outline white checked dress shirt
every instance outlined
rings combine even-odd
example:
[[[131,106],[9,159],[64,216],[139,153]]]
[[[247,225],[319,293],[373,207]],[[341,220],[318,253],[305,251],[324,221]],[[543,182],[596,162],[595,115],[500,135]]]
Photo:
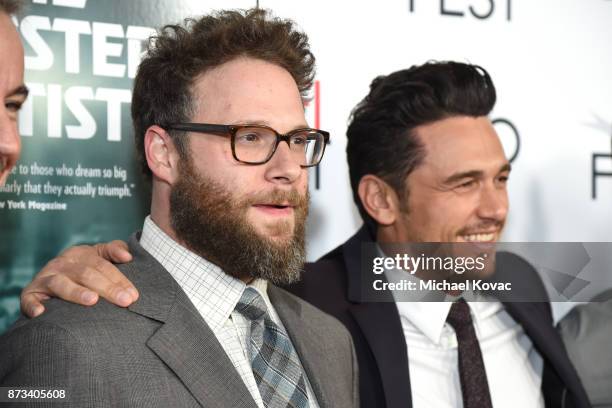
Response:
[[[265,408],[254,376],[248,354],[251,323],[235,309],[247,285],[242,281],[227,274],[217,266],[185,248],[164,233],[150,218],[146,216],[140,240],[141,246],[155,258],[175,279],[215,335],[250,392],[258,407]],[[256,279],[249,285],[259,292],[265,302],[272,320],[281,327],[285,329],[267,294],[267,280]],[[317,401],[304,371],[310,407],[318,407]]]
[[[513,408],[517,407],[536,408],[544,407],[541,386],[543,367],[543,360],[522,328],[506,311],[500,302],[479,296],[488,301],[468,302],[482,354],[493,407],[498,408]],[[410,383],[414,408],[462,408],[463,404],[458,365],[458,345],[454,330],[446,321],[452,302],[396,302],[408,350]],[[388,270],[384,272],[389,282],[396,282],[402,279],[419,280],[404,271]],[[479,297],[478,293],[471,296]]]

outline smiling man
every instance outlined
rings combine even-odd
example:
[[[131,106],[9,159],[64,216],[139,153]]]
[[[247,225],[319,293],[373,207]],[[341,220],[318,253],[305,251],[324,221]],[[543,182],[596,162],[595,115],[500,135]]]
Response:
[[[358,405],[356,363],[350,335],[336,320],[274,285],[297,281],[304,263],[304,224],[308,209],[307,168],[320,162],[329,134],[306,125],[302,96],[312,83],[314,63],[305,34],[295,30],[291,21],[273,18],[261,10],[224,11],[163,29],[150,45],[140,65],[134,84],[132,111],[138,157],[152,184],[151,215],[145,219],[142,232],[133,236],[128,244],[135,259],[120,270],[139,287],[140,299],[126,310],[102,301],[90,309],[55,300],[46,303],[47,311],[40,319],[18,321],[0,340],[0,385],[17,387],[51,386],[65,391],[65,406],[298,407],[354,407]]]
[[[21,2],[14,0],[0,0],[0,95],[2,102],[0,109],[0,187],[4,184],[10,172],[18,160],[21,146],[18,132],[17,119],[18,113],[28,94],[28,90],[23,81],[24,71],[24,51],[17,30],[11,19],[11,15],[19,11]]]
[[[354,199],[365,224],[353,237],[308,267],[302,281],[292,286],[293,292],[341,320],[353,335],[360,366],[361,401],[363,407],[463,407],[467,408],[506,407],[589,407],[588,399],[553,324],[549,303],[514,303],[483,296],[477,297],[481,301],[406,302],[396,293],[370,301],[367,288],[373,276],[362,265],[372,265],[368,256],[378,256],[392,244],[469,242],[488,247],[500,238],[508,213],[507,182],[511,168],[489,117],[496,100],[495,88],[488,73],[482,67],[454,62],[432,62],[377,78],[372,82],[369,93],[354,109],[347,132],[347,156]],[[543,286],[534,269],[518,256],[497,254],[498,271],[506,271],[539,299],[548,299]],[[390,280],[393,270],[382,276]]]
[[[508,199],[506,185],[511,167],[505,157],[501,144],[489,119],[485,116],[452,116],[432,123],[419,126],[414,129],[415,140],[421,144],[416,150],[416,159],[421,163],[409,174],[404,191],[400,190],[401,198],[393,202],[383,177],[368,175],[361,179],[362,203],[379,221],[378,240],[382,242],[496,242],[500,237],[508,211]],[[382,207],[378,201],[381,197],[388,202]],[[396,218],[402,222],[392,222]]]

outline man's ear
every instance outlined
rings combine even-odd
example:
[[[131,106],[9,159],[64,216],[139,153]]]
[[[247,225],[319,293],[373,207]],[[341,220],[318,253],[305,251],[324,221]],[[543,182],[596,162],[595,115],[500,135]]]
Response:
[[[144,149],[148,166],[155,177],[171,185],[173,184],[178,177],[178,152],[170,135],[162,128],[155,124],[147,129],[144,139]]]
[[[375,175],[367,174],[361,178],[358,187],[358,194],[362,204],[368,214],[381,226],[388,226],[395,223],[400,213],[400,205],[397,193],[388,183]]]

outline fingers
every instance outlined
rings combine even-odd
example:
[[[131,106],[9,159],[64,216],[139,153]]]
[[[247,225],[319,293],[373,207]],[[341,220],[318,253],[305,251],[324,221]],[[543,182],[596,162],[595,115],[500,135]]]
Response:
[[[126,307],[138,299],[139,293],[129,280],[112,264],[105,260],[99,258],[95,267],[88,267],[84,270],[78,272],[78,276],[76,282],[87,288],[97,293],[106,300],[119,306]]]
[[[117,241],[107,244],[102,244],[98,247],[88,246],[79,246],[70,248],[47,264],[35,277],[33,281],[23,290],[21,297],[21,304],[22,312],[31,317],[38,316],[45,311],[42,301],[51,297],[58,297],[67,301],[87,306],[95,304],[100,296],[110,302],[123,307],[127,307],[138,299],[139,295],[137,290],[127,278],[110,262],[99,256],[104,255],[111,259],[128,261],[131,257],[124,242]]]
[[[21,309],[27,316],[31,318],[36,317],[43,313],[45,309],[41,301],[49,298],[46,295],[34,292],[28,292],[26,287],[21,295]]]
[[[60,274],[56,274],[44,277],[41,283],[46,288],[53,293],[53,295],[73,303],[76,303],[88,306],[96,303],[98,299],[98,295],[92,291],[70,279],[68,276]],[[42,291],[37,293],[45,295]]]
[[[88,260],[90,269],[79,272],[80,278],[77,282],[94,291],[107,300],[120,306],[126,307],[137,300],[139,296],[138,291],[132,283],[115,265],[100,257]],[[99,275],[105,277],[105,280],[99,279]],[[117,243],[122,241],[113,241]]]
[[[39,275],[22,291],[21,298],[21,310],[30,317],[36,317],[43,313],[45,309],[42,301],[48,299],[52,296],[60,298],[70,302],[88,306],[95,304],[98,299],[98,295],[90,290],[76,283],[63,274],[47,274],[45,275]]]
[[[119,271],[115,265],[107,260],[111,258],[117,259],[121,258],[125,261],[132,260],[127,248],[127,244],[119,240],[104,244],[98,244],[94,247],[86,246],[72,247],[56,260],[60,267],[56,267],[57,272],[65,275],[75,282],[95,292],[108,301],[122,307],[127,307],[138,299],[139,293],[132,283]]]
[[[100,296],[110,302],[122,307],[127,307],[137,299],[126,287],[109,279],[105,272],[93,267],[80,264],[70,264],[62,266],[61,273],[46,274],[34,280],[24,291],[22,297],[30,293],[40,294],[40,295],[57,297],[70,302],[88,306],[95,304]],[[35,302],[32,307],[37,307]],[[27,303],[26,308],[31,306]]]
[[[119,263],[126,263],[131,261],[132,257],[125,242],[120,240],[115,240],[107,243],[103,243],[95,245],[98,255],[107,260],[112,262]]]

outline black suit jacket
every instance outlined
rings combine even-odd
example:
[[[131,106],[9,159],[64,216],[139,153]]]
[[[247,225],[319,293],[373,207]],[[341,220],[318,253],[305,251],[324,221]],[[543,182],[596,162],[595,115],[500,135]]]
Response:
[[[362,244],[374,242],[366,227],[362,227],[356,234],[343,244],[324,256],[317,263],[306,264],[306,272],[300,282],[287,289],[340,320],[352,334],[360,368],[360,394],[361,406],[365,408],[400,408],[412,407],[412,402],[407,349],[398,311],[392,300],[387,302],[361,302],[360,285],[361,281]],[[590,407],[586,394],[557,332],[554,328],[550,305],[544,302],[534,303],[519,303],[505,302],[500,299],[508,312],[524,329],[545,362],[542,388],[547,407],[584,408]],[[545,289],[535,270],[521,258],[507,253],[502,262],[498,255],[497,264],[504,263],[507,271],[525,270],[519,283],[526,290],[539,297],[545,296]]]

